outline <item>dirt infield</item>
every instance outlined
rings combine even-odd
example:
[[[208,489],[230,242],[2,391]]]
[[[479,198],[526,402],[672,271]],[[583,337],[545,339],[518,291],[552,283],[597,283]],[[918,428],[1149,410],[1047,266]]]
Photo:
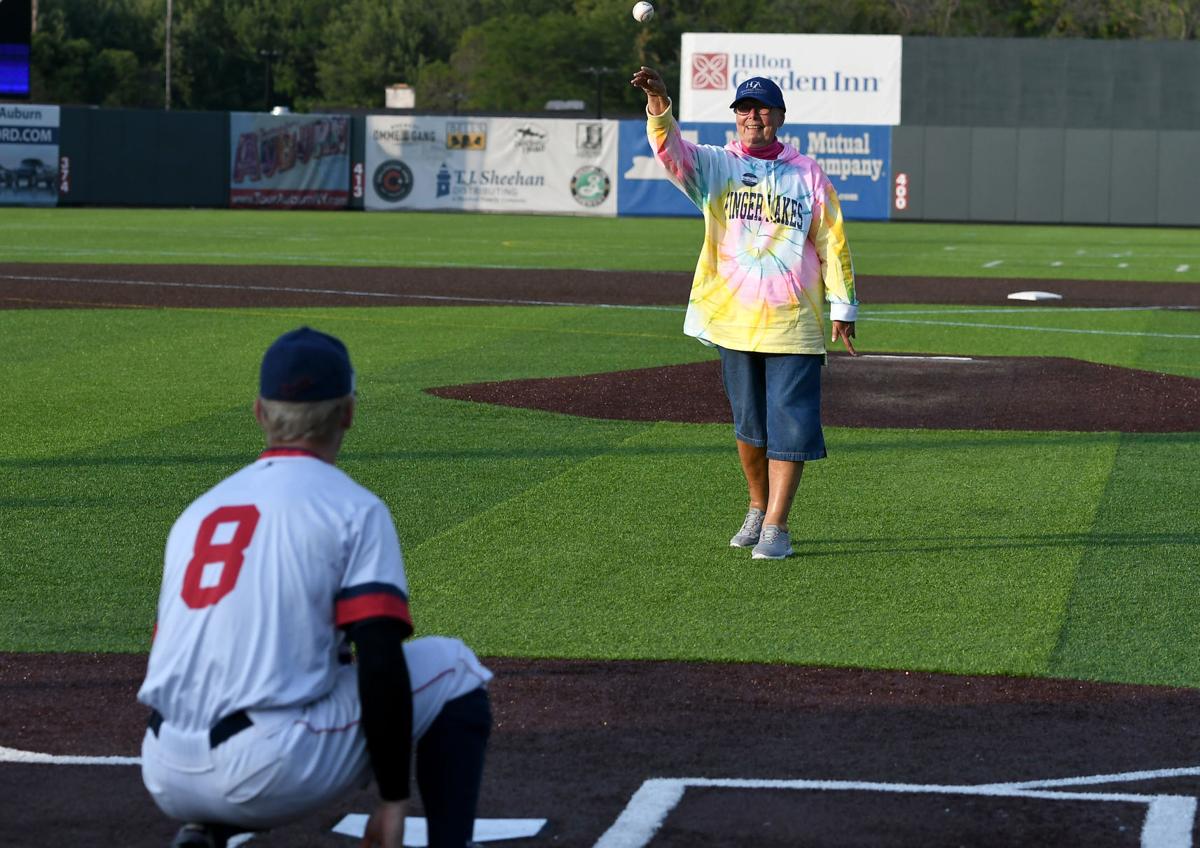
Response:
[[[898,428],[1174,432],[1200,430],[1200,380],[1060,358],[962,357],[832,354],[823,381],[822,421],[831,426]],[[440,397],[545,410],[588,417],[702,423],[729,423],[733,419],[722,389],[719,360],[699,363],[570,377],[517,380],[432,388],[429,392]]]
[[[1199,755],[1190,750],[1200,693],[1193,690],[912,673],[745,665],[490,659],[495,726],[484,778],[480,816],[549,819],[536,839],[500,844],[592,846],[627,810],[663,823],[649,842],[637,841],[636,833],[609,845],[691,846],[1118,846],[1188,844],[1141,841],[1151,799],[1164,795],[1200,796]],[[144,727],[144,712],[133,700],[146,660],[140,655],[24,655],[0,655],[0,746],[58,754],[136,757]],[[6,846],[85,845],[163,848],[174,830],[151,805],[134,765],[47,765],[4,763],[0,765],[0,838]],[[368,790],[252,842],[266,846],[350,846],[356,843],[328,831],[347,812],[369,812],[373,795]],[[649,778],[739,780],[739,785],[689,787],[671,810],[630,801]],[[1098,782],[1056,785],[1054,779],[1112,775]],[[1017,783],[1049,781],[1037,798]],[[1192,838],[1191,819],[1175,827]],[[792,787],[767,781],[810,781]]]
[[[675,846],[872,846],[1191,845],[1195,834],[1195,798],[1200,795],[1200,751],[1192,750],[1200,691],[1157,687],[746,664],[604,662],[492,658],[495,726],[485,774],[481,816],[548,818],[546,829],[533,840],[499,844],[625,848]],[[72,758],[137,756],[146,713],[133,699],[146,663],[141,655],[0,654],[0,846],[166,846],[175,827],[158,814],[142,787],[137,766]],[[569,303],[682,304],[689,274],[166,266],[2,265],[0,269],[0,308]],[[1196,420],[1196,382],[1053,360],[937,360],[833,357],[828,375],[829,423],[882,426],[1154,430]],[[599,388],[581,378],[440,389],[439,394],[554,409],[579,414],[681,420],[727,420],[713,362],[621,373]],[[859,286],[864,302],[1002,303],[1006,292],[1030,288],[1062,292],[1072,306],[1200,306],[1200,287],[1151,284],[864,278]],[[364,792],[249,844],[269,846],[349,846],[357,844],[328,830],[344,813],[369,811],[373,795]],[[1121,406],[1149,409],[1145,420],[1110,417]],[[983,373],[992,374],[989,391],[964,404]],[[1027,408],[1046,409],[1044,420],[1030,422]],[[1113,389],[1135,393],[1115,404]],[[35,761],[17,751],[51,755]]]
[[[567,303],[683,306],[687,299],[692,274],[681,272],[624,272],[569,270],[417,268],[340,268],[293,266],[151,265],[105,265],[0,263],[0,308],[322,306],[345,305],[437,305]],[[859,276],[856,283],[860,299],[866,304],[916,303],[1012,305],[1007,293],[1033,289],[1063,294],[1062,305],[1097,307],[1133,306],[1200,307],[1200,287],[1168,283],[1136,283],[1107,281],[928,278]]]

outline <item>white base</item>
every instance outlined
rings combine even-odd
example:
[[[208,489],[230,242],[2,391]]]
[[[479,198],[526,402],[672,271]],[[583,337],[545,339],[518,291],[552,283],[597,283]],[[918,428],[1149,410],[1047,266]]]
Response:
[[[1036,301],[1062,300],[1062,295],[1056,293],[1041,291],[1023,291],[1011,293],[1006,298],[1013,300]]]
[[[526,838],[536,836],[548,820],[544,819],[476,819],[473,837],[474,842],[482,842]],[[424,817],[406,817],[404,844],[407,848],[422,848],[427,845],[427,827]],[[348,814],[333,828],[333,832],[352,837],[361,837],[364,833],[368,817],[364,814]]]

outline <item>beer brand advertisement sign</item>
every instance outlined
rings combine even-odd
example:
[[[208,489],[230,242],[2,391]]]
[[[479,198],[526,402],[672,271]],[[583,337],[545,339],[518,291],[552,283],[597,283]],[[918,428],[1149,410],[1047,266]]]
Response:
[[[844,217],[849,220],[886,220],[890,214],[890,189],[891,127],[870,125],[794,125],[785,122],[777,137],[816,161],[826,173],[838,194]],[[620,216],[700,216],[700,211],[667,178],[666,171],[654,157],[647,139],[645,121],[621,121],[619,203]],[[732,119],[721,123],[683,123],[680,128],[684,138],[694,143],[724,146],[736,137]]]
[[[347,207],[350,195],[349,117],[333,115],[276,115],[235,112],[230,115],[230,207],[311,208],[335,209]]]
[[[738,86],[747,79],[761,76],[774,80],[784,94],[788,122],[810,124],[867,124],[892,126],[900,124],[902,37],[895,35],[835,35],[684,33],[681,42],[680,96],[679,113],[680,121],[719,122],[732,121],[731,105]]]
[[[617,210],[617,179],[618,121],[570,119],[478,118],[450,116],[370,116],[366,118],[365,180],[366,186],[365,208],[372,210],[450,210],[614,216]]]
[[[0,103],[0,205],[19,206],[56,206],[58,202],[60,169],[59,151],[60,110],[58,106],[13,104]]]

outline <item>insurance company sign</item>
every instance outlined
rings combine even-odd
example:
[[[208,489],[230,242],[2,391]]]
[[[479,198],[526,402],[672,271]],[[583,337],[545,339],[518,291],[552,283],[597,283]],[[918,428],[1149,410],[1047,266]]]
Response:
[[[755,76],[769,77],[781,87],[787,107],[787,119],[789,123],[899,125],[900,119],[902,38],[890,35],[833,35],[686,33],[682,36],[679,116],[682,121],[708,122],[733,120],[730,104],[740,83]]]
[[[844,216],[849,220],[886,220],[889,216],[889,200],[892,127],[881,125],[793,125],[788,123],[780,131],[778,138],[816,161],[828,176],[838,194]],[[666,169],[655,159],[647,140],[644,121],[621,121],[620,176],[618,194],[618,214],[622,216],[693,216],[701,213],[668,179]],[[688,123],[680,125],[684,139],[693,143],[723,147],[735,139],[732,123]]]

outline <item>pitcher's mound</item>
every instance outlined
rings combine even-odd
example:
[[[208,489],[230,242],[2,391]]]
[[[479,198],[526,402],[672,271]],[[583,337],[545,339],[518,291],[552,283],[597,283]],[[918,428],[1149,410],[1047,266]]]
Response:
[[[823,422],[832,426],[891,428],[1107,431],[1132,432],[1187,432],[1200,430],[1200,380],[1061,358],[983,357],[949,357],[908,354],[875,354],[856,357],[832,353],[823,376]],[[440,397],[536,409],[595,418],[702,423],[730,423],[731,417],[721,383],[719,360],[697,363],[568,377],[518,380],[432,388],[429,392]]]

